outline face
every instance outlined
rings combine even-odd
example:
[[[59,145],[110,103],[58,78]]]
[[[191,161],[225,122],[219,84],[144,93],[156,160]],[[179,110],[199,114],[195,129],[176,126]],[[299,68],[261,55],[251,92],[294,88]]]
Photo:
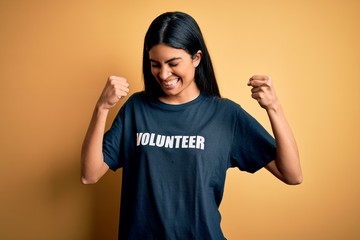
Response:
[[[151,68],[151,72],[166,95],[159,99],[169,104],[181,104],[195,99],[200,93],[200,91],[195,82],[195,70],[200,62],[202,56],[200,51],[193,57],[184,50],[173,48],[163,44],[159,44],[150,49],[149,53]]]

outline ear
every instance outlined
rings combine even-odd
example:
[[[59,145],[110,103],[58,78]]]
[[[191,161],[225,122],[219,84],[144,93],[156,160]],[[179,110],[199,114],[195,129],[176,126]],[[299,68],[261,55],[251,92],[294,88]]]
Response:
[[[195,68],[199,65],[202,57],[202,51],[200,50],[198,50],[197,53],[196,52],[193,56],[193,64]]]

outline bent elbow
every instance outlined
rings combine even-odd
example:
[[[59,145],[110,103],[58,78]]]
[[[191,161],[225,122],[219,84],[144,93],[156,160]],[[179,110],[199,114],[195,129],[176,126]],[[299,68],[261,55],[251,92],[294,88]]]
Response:
[[[99,179],[91,178],[89,178],[82,176],[80,180],[82,184],[87,185],[89,185],[97,183]]]
[[[288,179],[284,180],[285,183],[289,185],[298,185],[302,183],[303,181],[303,176],[301,175]]]

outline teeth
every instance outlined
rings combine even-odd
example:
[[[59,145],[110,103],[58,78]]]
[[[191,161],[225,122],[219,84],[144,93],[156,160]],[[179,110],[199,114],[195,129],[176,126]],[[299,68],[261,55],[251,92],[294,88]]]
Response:
[[[174,79],[174,80],[164,82],[165,87],[166,86],[170,86],[175,85],[178,81],[178,79]]]

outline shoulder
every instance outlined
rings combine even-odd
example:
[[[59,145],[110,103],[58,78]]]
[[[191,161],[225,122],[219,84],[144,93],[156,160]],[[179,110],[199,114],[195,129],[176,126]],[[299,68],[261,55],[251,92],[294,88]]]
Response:
[[[254,117],[248,112],[238,103],[232,100],[227,98],[213,97],[212,96],[212,101],[216,103],[218,105],[218,109],[222,109],[222,113],[228,115],[237,119],[242,122],[251,122],[256,121]]]
[[[140,92],[136,92],[131,95],[130,96],[126,101],[123,106],[124,107],[133,106],[131,105],[136,105],[146,102],[145,95],[143,91],[138,91]]]
[[[242,110],[242,107],[237,103],[230,99],[221,97],[213,96],[207,96],[207,102],[211,105],[217,106],[219,108],[228,111],[233,111],[238,112],[236,111]]]
[[[143,98],[143,92],[136,92],[125,99],[124,99],[125,101],[121,106],[117,114],[117,118],[122,118],[125,116],[123,115],[127,115],[130,113],[134,111],[134,109],[138,109],[142,104],[143,106],[145,101]]]
[[[134,101],[139,101],[143,99],[145,95],[143,91],[138,91],[140,92],[136,92],[131,95],[130,96],[127,101],[127,102],[131,101],[129,102]]]
[[[222,104],[230,108],[239,109],[241,108],[240,104],[237,103],[232,100],[231,100],[227,98],[221,98],[219,99],[222,103]]]

